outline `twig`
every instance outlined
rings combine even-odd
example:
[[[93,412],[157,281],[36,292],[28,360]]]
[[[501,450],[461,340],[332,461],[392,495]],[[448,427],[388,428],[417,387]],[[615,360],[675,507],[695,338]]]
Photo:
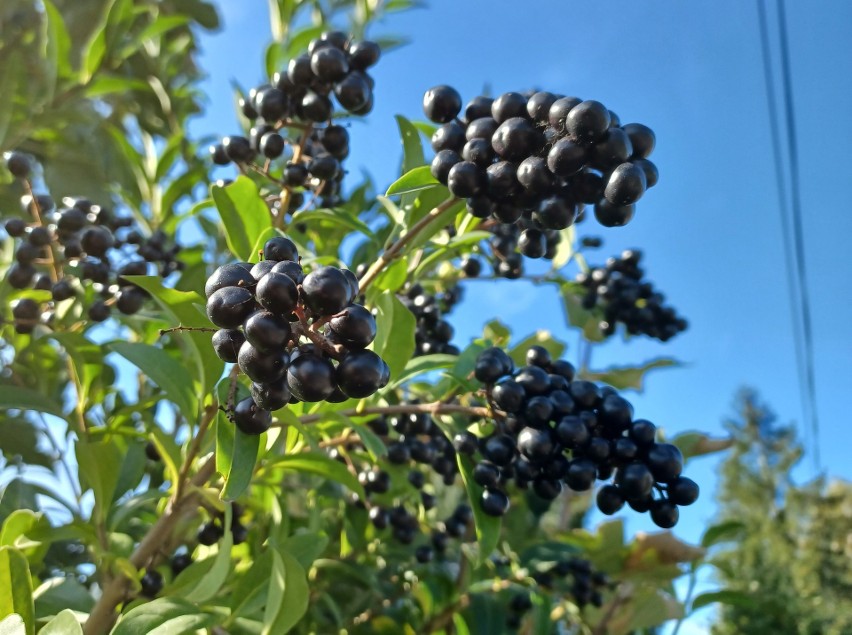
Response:
[[[188,326],[178,325],[179,326],[159,330],[159,337],[162,337],[167,334],[175,332],[182,332],[186,331],[191,332],[216,332],[218,329],[211,327],[192,327]]]
[[[278,213],[275,219],[275,226],[280,229],[283,229],[286,215],[288,211],[293,188],[286,186],[282,190],[280,200]],[[313,126],[304,126],[302,135],[297,146],[294,149],[293,155],[291,159],[292,164],[298,163],[301,159],[304,148],[313,130]]]
[[[482,417],[491,417],[498,414],[485,407],[473,406],[465,406],[454,404],[445,404],[441,402],[435,402],[424,404],[407,404],[364,408],[360,410],[356,408],[337,411],[335,415],[348,417],[359,416],[406,414],[465,414]],[[315,415],[305,415],[299,418],[300,423],[305,424],[315,423],[324,419],[325,415],[319,414]],[[271,425],[275,426],[282,426],[287,424],[276,419]]]
[[[379,258],[368,270],[360,281],[359,295],[364,293],[365,291],[378,275],[402,250],[408,244],[422,231],[444,212],[452,207],[459,200],[454,197],[450,197],[438,206],[433,209],[412,226],[410,230],[384,251]]]
[[[601,620],[592,631],[592,635],[608,635],[609,624],[615,615],[617,609],[627,601],[632,594],[632,586],[626,583],[619,586],[619,591],[610,603],[604,615]]]
[[[193,462],[199,451],[205,435],[209,426],[215,417],[218,410],[216,406],[211,404],[206,408],[199,425],[198,429],[193,437],[187,450],[186,456],[178,476],[178,480],[176,484],[175,498],[180,499],[183,494],[182,490],[187,481],[189,472]]]

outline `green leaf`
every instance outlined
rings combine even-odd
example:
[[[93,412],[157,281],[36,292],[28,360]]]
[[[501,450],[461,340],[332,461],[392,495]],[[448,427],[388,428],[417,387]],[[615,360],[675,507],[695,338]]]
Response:
[[[406,365],[413,356],[415,345],[416,320],[411,312],[396,296],[392,291],[384,291],[376,300],[375,304],[377,309],[377,336],[372,345],[372,350],[381,356],[389,366],[391,380],[396,380],[402,373]]]
[[[272,226],[270,211],[261,197],[254,182],[246,176],[239,176],[235,181],[223,187],[212,186],[212,196],[223,222],[227,244],[234,255],[241,260],[248,261],[256,254],[252,253],[257,237],[268,228]]]
[[[92,78],[103,60],[106,53],[106,32],[108,19],[116,0],[107,0],[104,6],[103,11],[94,28],[87,43],[84,48],[82,60],[82,66],[80,70],[80,82],[84,84],[88,83]]]
[[[8,546],[1,546],[0,551],[0,590],[0,619],[16,613],[22,617],[27,635],[32,635],[35,631],[34,605],[32,595],[32,583],[28,563],[24,555],[16,549]]]
[[[426,163],[422,145],[420,135],[416,127],[406,118],[401,115],[396,115],[395,118],[397,122],[403,149],[402,173],[405,174],[418,167],[422,166]]]
[[[309,223],[313,221],[326,221],[344,227],[349,230],[358,232],[372,239],[376,238],[373,231],[362,221],[357,216],[346,211],[346,208],[329,209],[322,208],[310,210],[302,210],[293,215],[290,223]]]
[[[139,368],[147,378],[164,391],[169,400],[176,405],[187,422],[194,422],[198,414],[198,399],[193,388],[192,383],[187,381],[186,367],[161,348],[142,343],[120,342],[114,342],[108,348],[125,358]]]
[[[714,603],[719,603],[742,607],[754,607],[754,599],[748,594],[744,592],[735,590],[721,590],[719,591],[709,592],[698,595],[693,601],[690,610],[695,611],[708,605]]]
[[[279,457],[267,464],[267,467],[279,467],[284,469],[317,475],[340,483],[359,495],[362,499],[366,497],[363,488],[355,476],[351,474],[345,465],[328,457],[327,455],[313,452],[302,452],[302,453]]]
[[[554,271],[560,269],[570,261],[574,254],[575,227],[573,224],[567,228],[560,231],[560,240],[555,254],[551,262],[551,269]]]
[[[380,438],[369,428],[368,426],[359,424],[352,427],[360,438],[364,446],[375,462],[380,457],[387,454],[387,448]]]
[[[214,616],[200,612],[196,606],[188,601],[176,598],[158,598],[135,607],[122,616],[111,632],[111,635],[174,635],[180,633],[191,633],[214,624]]]
[[[706,529],[702,537],[701,543],[702,547],[708,548],[719,543],[736,539],[743,534],[746,526],[743,522],[732,520],[713,525]]]
[[[293,556],[306,570],[311,566],[316,559],[324,552],[329,543],[329,537],[323,533],[302,533],[290,536],[284,540],[280,548]]]
[[[611,367],[603,371],[589,372],[585,375],[588,379],[605,383],[619,390],[632,389],[639,391],[643,390],[644,378],[647,373],[655,369],[676,367],[682,365],[677,360],[670,358],[659,358],[638,366]]]
[[[518,342],[508,353],[518,367],[526,364],[526,352],[531,346],[536,345],[544,347],[551,355],[555,359],[559,359],[567,346],[553,338],[550,332],[545,330],[540,330]]]
[[[732,446],[734,442],[731,437],[723,438],[712,438],[704,434],[696,432],[684,432],[673,437],[667,441],[678,447],[686,460],[697,456],[701,456],[726,450]]]
[[[286,552],[272,551],[273,564],[263,622],[262,635],[284,635],[301,620],[308,608],[309,590],[304,569],[295,558]]]
[[[583,337],[587,340],[593,342],[602,342],[605,338],[600,327],[601,318],[582,306],[582,299],[586,292],[582,285],[572,282],[564,282],[560,287],[566,318],[569,324],[582,330]]]
[[[46,82],[51,99],[54,93],[57,77],[68,77],[71,73],[69,57],[71,42],[61,14],[50,0],[44,0],[45,19],[43,36],[44,40],[44,58],[47,65]]]
[[[0,409],[15,409],[39,412],[53,415],[62,418],[65,416],[60,405],[47,398],[41,393],[22,387],[6,385],[0,385]],[[2,430],[2,423],[0,423],[0,430]]]
[[[21,616],[14,613],[4,618],[0,619],[0,635],[27,635],[26,627]]]
[[[473,510],[476,529],[477,540],[479,548],[477,565],[483,564],[495,549],[499,540],[502,522],[500,518],[485,514],[480,504],[483,488],[476,483],[473,478],[474,464],[470,457],[462,454],[457,454],[457,461],[468,496],[470,505]]]
[[[127,280],[141,287],[150,293],[172,326],[211,327],[204,311],[205,299],[196,292],[181,291],[164,286],[161,278],[156,276],[126,276]],[[212,346],[210,333],[194,331],[187,331],[173,335],[189,361],[195,364],[195,375],[200,387],[199,394],[206,395],[211,391],[216,382],[222,375],[224,364],[215,353]],[[184,364],[185,377],[188,365]]]
[[[431,167],[427,165],[422,165],[412,169],[404,174],[389,187],[385,195],[387,197],[404,194],[421,190],[435,186],[440,184],[431,173]]]
[[[33,594],[37,619],[57,614],[64,609],[68,609],[82,613],[89,613],[94,605],[94,600],[86,588],[74,578],[51,578],[47,580],[34,590]]]
[[[453,367],[458,358],[456,355],[438,354],[431,354],[413,358],[408,361],[396,381],[391,384],[389,388],[395,388],[407,381],[422,374],[433,372]]]
[[[8,546],[13,547],[19,537],[25,536],[29,530],[33,528],[38,524],[41,514],[30,510],[22,509],[13,511],[3,522],[0,531],[0,546]]]
[[[77,461],[79,467],[81,484],[86,488],[91,488],[95,498],[95,508],[93,514],[96,520],[100,521],[106,518],[116,487],[123,457],[121,451],[112,440],[102,438],[96,441],[84,439],[78,440],[75,447]]]
[[[408,263],[406,258],[399,258],[383,270],[376,279],[375,283],[375,287],[380,290],[397,291],[402,288],[408,276]]]
[[[152,441],[156,447],[165,466],[168,477],[173,484],[177,484],[179,477],[179,472],[182,460],[180,448],[172,435],[169,435],[155,424],[151,430]]]
[[[251,483],[260,445],[260,435],[248,435],[242,432],[221,413],[218,414],[216,426],[216,437],[217,451],[216,455],[217,471],[224,477],[225,483],[220,497],[224,500],[234,500],[244,493]]]
[[[232,524],[232,505],[225,505],[224,537],[218,542],[218,552],[207,575],[203,577],[199,584],[184,595],[185,599],[196,603],[203,603],[213,598],[228,578],[231,566],[230,558],[233,541],[231,530]]]
[[[52,619],[39,631],[39,635],[83,635],[83,630],[73,611],[69,609],[63,610]]]

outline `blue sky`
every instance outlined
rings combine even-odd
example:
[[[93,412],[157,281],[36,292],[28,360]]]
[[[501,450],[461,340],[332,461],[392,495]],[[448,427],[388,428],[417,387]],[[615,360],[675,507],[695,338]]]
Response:
[[[467,101],[488,85],[494,93],[535,87],[602,101],[624,120],[649,124],[657,134],[656,162],[661,172],[660,183],[639,202],[636,218],[626,228],[602,229],[591,220],[580,226],[582,232],[605,238],[598,261],[629,247],[644,250],[646,272],[690,323],[689,331],[665,345],[641,339],[610,342],[594,351],[593,367],[638,363],[662,355],[677,357],[687,366],[649,376],[644,394],[630,394],[639,416],[652,419],[672,434],[692,428],[720,435],[736,389],[745,384],[755,387],[783,420],[801,422],[802,416],[775,181],[755,3],[733,0],[710,3],[547,0],[521,4],[506,0],[434,0],[428,8],[390,17],[374,27],[371,35],[406,35],[413,43],[384,57],[376,69],[376,106],[366,123],[353,125],[349,172],[370,171],[381,189],[396,178],[401,151],[393,114],[422,119],[422,92],[437,83],[453,84]],[[788,2],[793,86],[799,132],[805,250],[813,312],[822,471],[852,479],[848,455],[848,423],[842,415],[852,379],[852,341],[846,329],[852,318],[852,282],[846,250],[852,227],[848,198],[847,151],[852,135],[852,71],[848,29],[852,21],[852,2],[829,0],[817,4]],[[249,87],[263,81],[262,51],[269,38],[266,2],[221,2],[225,29],[202,39],[209,107],[205,117],[193,123],[193,134],[225,134],[237,130],[229,81]],[[570,343],[569,358],[576,353],[576,333],[567,329],[557,296],[518,280],[510,283],[469,282],[465,301],[453,314],[459,344],[479,333],[486,317],[499,316],[520,336],[543,327]],[[683,512],[678,534],[695,541],[714,513],[712,499],[717,461],[705,458],[690,465],[689,473],[704,486],[704,500]],[[631,515],[629,530],[652,530],[649,522]],[[817,474],[812,460],[799,469],[801,479]]]

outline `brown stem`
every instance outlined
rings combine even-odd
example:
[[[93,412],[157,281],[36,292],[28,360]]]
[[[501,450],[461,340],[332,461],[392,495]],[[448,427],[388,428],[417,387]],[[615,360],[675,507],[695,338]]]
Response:
[[[209,426],[215,417],[218,411],[217,407],[211,403],[205,410],[196,433],[193,437],[187,450],[187,453],[179,473],[176,485],[175,498],[179,500],[183,495],[183,489],[188,479],[189,472],[193,462],[199,451],[205,435]]]
[[[359,295],[364,293],[365,291],[378,275],[402,250],[408,244],[422,231],[444,212],[457,202],[456,197],[450,197],[438,206],[431,210],[408,231],[382,253],[377,261],[366,272],[360,282]]]
[[[292,193],[292,189],[289,186],[285,186],[281,193],[278,213],[275,219],[275,226],[280,229],[283,229],[286,215],[287,214]],[[313,130],[313,126],[307,125],[303,127],[303,132],[298,144],[294,149],[293,155],[290,161],[297,164],[301,159],[304,148]]]
[[[435,402],[424,404],[407,404],[364,408],[360,410],[356,408],[343,410],[334,413],[345,417],[360,416],[406,414],[465,414],[482,417],[492,417],[495,413],[488,408],[475,406],[465,406],[454,404],[447,404],[440,402]],[[314,423],[323,420],[324,414],[308,415],[300,417],[300,422],[304,424]],[[277,420],[273,422],[273,426],[281,426],[286,424]]]
[[[298,318],[299,322],[292,325],[293,333],[295,337],[294,340],[298,345],[298,338],[302,336],[306,337],[324,352],[338,361],[346,355],[345,347],[333,344],[326,339],[324,335],[316,330],[322,323],[316,322],[309,327],[304,310],[298,306],[294,312]]]
[[[600,622],[595,627],[592,631],[592,635],[607,635],[609,631],[609,624],[614,617],[618,608],[628,600],[632,594],[632,588],[627,584],[622,584],[619,591],[610,603]]]
[[[26,191],[30,198],[30,202],[29,207],[34,220],[38,226],[43,227],[45,226],[40,207],[33,190],[31,183],[28,179],[24,179],[23,184]],[[48,255],[47,262],[50,266],[50,274],[52,282],[56,282],[63,276],[58,264],[58,257],[55,251],[56,247],[52,238],[48,246]]]
[[[186,331],[193,332],[215,332],[219,329],[211,327],[193,327],[178,325],[179,326],[159,330],[159,336],[162,337],[167,334],[175,332],[182,332]]]
[[[161,545],[166,543],[183,514],[191,509],[197,502],[199,496],[196,490],[190,490],[181,497],[171,500],[158,520],[149,530],[130,557],[131,564],[138,569],[147,566],[157,554]],[[83,628],[84,635],[103,635],[109,631],[116,619],[115,609],[125,597],[128,580],[120,575],[112,578],[104,587],[101,595],[90,614]],[[215,457],[211,455],[189,482],[198,488],[203,485],[213,476],[215,469]]]

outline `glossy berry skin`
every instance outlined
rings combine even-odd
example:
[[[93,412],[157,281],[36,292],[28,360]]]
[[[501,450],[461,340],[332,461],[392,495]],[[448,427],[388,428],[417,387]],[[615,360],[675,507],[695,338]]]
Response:
[[[630,157],[633,151],[631,143],[627,133],[619,128],[610,128],[607,132],[605,137],[599,142],[594,144],[589,150],[589,161],[592,166],[605,172],[610,170],[616,166],[627,161]]]
[[[555,450],[552,434],[549,428],[541,429],[526,427],[519,433],[517,441],[517,446],[520,453],[533,463],[541,463],[547,461],[551,456]]]
[[[527,101],[526,105],[527,113],[536,123],[545,124],[549,122],[549,111],[558,98],[554,94],[544,91],[540,91],[531,96]]]
[[[264,260],[279,261],[299,261],[299,254],[296,245],[288,238],[281,236],[276,236],[267,240],[263,247],[263,252]]]
[[[477,195],[484,189],[485,183],[485,176],[482,170],[474,163],[470,161],[462,161],[452,166],[447,175],[447,186],[452,194],[459,198],[468,198]]]
[[[550,387],[550,380],[547,372],[543,369],[537,366],[525,366],[519,370],[515,377],[515,381],[525,389],[527,395],[542,395],[549,391]]]
[[[159,594],[162,590],[163,586],[163,576],[157,571],[152,569],[147,571],[140,580],[141,590],[141,594],[147,597],[152,598]]]
[[[461,156],[466,161],[472,162],[480,168],[485,169],[492,164],[495,154],[489,141],[485,139],[473,139],[466,142],[461,149]]]
[[[618,227],[623,226],[631,221],[635,213],[635,206],[631,204],[625,205],[618,205],[611,203],[607,198],[602,198],[595,204],[594,211],[596,220],[602,225],[606,227]]]
[[[245,335],[238,329],[220,329],[213,334],[212,343],[215,352],[220,359],[228,363],[236,363],[240,347],[246,340]]]
[[[326,96],[318,93],[312,90],[308,90],[306,94],[302,97],[299,110],[303,118],[313,122],[319,122],[329,120],[332,114],[333,106],[331,100]]]
[[[472,433],[468,431],[464,431],[455,435],[452,442],[455,450],[458,454],[472,455],[475,453],[478,447],[478,438]]]
[[[669,483],[668,488],[668,498],[674,503],[681,506],[688,506],[695,502],[699,496],[699,485],[692,480],[686,477],[680,476]]]
[[[486,116],[470,122],[465,131],[466,140],[471,141],[477,139],[481,139],[490,142],[499,125],[492,117]]]
[[[10,152],[6,157],[6,166],[10,173],[17,178],[23,179],[29,176],[31,169],[30,161],[26,155],[18,152]]]
[[[587,100],[573,107],[566,116],[565,125],[566,130],[571,139],[582,145],[587,145],[602,140],[605,136],[611,122],[610,112],[603,104],[594,100]]]
[[[487,489],[481,494],[480,505],[484,513],[491,516],[498,517],[505,515],[508,511],[510,507],[510,502],[508,496],[502,491],[495,489]]]
[[[13,218],[6,221],[4,227],[8,235],[12,237],[20,237],[25,233],[26,227],[26,223],[21,219],[17,218]],[[79,229],[80,227],[75,228]]]
[[[477,96],[470,101],[465,107],[464,117],[465,121],[469,123],[477,119],[491,116],[491,108],[494,100],[488,97],[482,96]]]
[[[329,321],[329,327],[346,347],[350,349],[364,349],[376,338],[376,322],[371,312],[359,304],[353,304],[344,309],[343,313]]]
[[[542,478],[536,478],[533,482],[533,490],[537,496],[545,500],[554,500],[562,493],[563,489],[562,482],[557,480]]]
[[[446,149],[452,150],[456,152],[461,152],[462,148],[465,144],[465,130],[460,124],[455,121],[451,121],[438,128],[431,138],[431,143],[432,149],[436,152]]]
[[[462,161],[461,157],[455,150],[445,149],[438,152],[433,159],[430,165],[430,171],[434,178],[444,185],[447,185],[451,169]]]
[[[511,161],[521,161],[537,151],[543,142],[543,138],[527,119],[519,117],[513,117],[500,124],[492,137],[492,146],[497,154],[503,159]]]
[[[509,464],[514,457],[516,448],[514,440],[507,435],[497,434],[486,438],[481,447],[481,452],[484,458],[496,465],[501,466],[505,466]]]
[[[567,484],[573,491],[585,491],[591,488],[595,481],[597,476],[597,470],[595,464],[591,461],[587,459],[575,459],[569,462],[568,472],[565,478]]]
[[[255,303],[254,298],[249,290],[241,287],[224,287],[214,292],[207,300],[206,310],[208,318],[217,326],[221,328],[237,328],[255,309]]]
[[[489,462],[480,462],[475,465],[473,472],[473,481],[482,487],[489,488],[495,488],[499,485],[500,477],[500,470],[493,464]]]
[[[423,107],[424,113],[430,121],[437,123],[446,123],[456,118],[461,110],[462,104],[460,94],[450,86],[440,85],[427,90],[423,99]]]
[[[277,350],[266,353],[262,352],[253,346],[247,341],[240,348],[237,360],[241,370],[254,382],[271,382],[280,379],[287,370],[289,359],[287,352],[283,350]]]
[[[548,122],[560,135],[564,134],[566,117],[571,110],[582,101],[576,97],[563,97],[556,100],[551,106],[548,113]]]
[[[527,108],[527,99],[522,95],[516,92],[509,92],[501,95],[494,100],[491,107],[491,114],[494,120],[499,124],[513,117],[530,118]]]
[[[268,132],[261,137],[258,148],[261,153],[267,158],[272,159],[276,159],[282,155],[285,148],[285,142],[283,138],[280,134],[273,132]]]
[[[471,256],[465,256],[460,263],[460,268],[466,277],[471,278],[477,278],[481,274],[482,268],[481,261],[475,257]]]
[[[511,374],[515,366],[510,358],[501,348],[493,347],[481,352],[477,358],[474,373],[477,380],[486,384],[493,384],[501,377]]]
[[[271,415],[269,411],[259,408],[252,397],[247,397],[236,404],[233,413],[233,420],[238,429],[248,435],[258,435],[269,429],[271,422]]]
[[[650,188],[656,185],[659,179],[659,173],[655,164],[651,161],[647,159],[637,159],[633,158],[631,162],[642,169],[645,175],[647,188]]]
[[[654,483],[654,478],[650,469],[643,463],[635,462],[629,464],[620,470],[617,479],[618,485],[625,499],[630,500],[642,500],[648,497],[651,493]]]
[[[633,204],[641,198],[647,188],[647,184],[644,169],[631,163],[622,163],[611,173],[604,190],[604,196],[606,200],[615,205],[623,206]]]
[[[636,419],[632,424],[628,431],[629,436],[639,447],[646,448],[651,446],[655,443],[656,431],[656,426],[649,421],[642,419]]]
[[[177,554],[170,559],[170,567],[173,574],[175,577],[179,574],[193,563],[193,560],[189,554]]]
[[[256,281],[251,274],[248,268],[242,264],[237,263],[233,264],[227,264],[216,269],[206,282],[205,287],[205,295],[208,298],[219,289],[226,287],[242,287],[253,290],[256,284]]]
[[[314,51],[310,58],[311,70],[316,77],[322,81],[327,82],[336,82],[344,78],[349,73],[349,63],[346,54],[338,48],[332,47],[324,47]]]
[[[101,301],[97,301],[89,307],[87,314],[89,319],[95,322],[102,322],[109,318],[111,312],[110,307]]]
[[[432,561],[434,556],[434,552],[431,546],[427,545],[422,545],[415,550],[415,557],[418,563],[424,564]]]
[[[131,286],[124,286],[116,296],[116,308],[123,314],[128,315],[132,315],[140,311],[146,298],[145,293],[139,288]]]
[[[606,485],[599,490],[596,499],[597,505],[599,510],[606,515],[611,515],[617,513],[624,505],[624,499],[620,491],[616,486],[610,485]]]
[[[350,67],[357,70],[365,70],[378,62],[381,52],[379,45],[373,41],[366,40],[354,43],[348,49]]]
[[[250,391],[252,397],[259,408],[269,411],[276,411],[283,407],[289,402],[291,395],[286,379],[283,377],[277,381],[260,384],[256,383],[252,383]]]
[[[668,529],[674,527],[677,523],[679,519],[679,511],[677,505],[667,500],[654,500],[650,507],[650,512],[652,520],[656,525],[664,529]]]
[[[334,381],[335,368],[329,361],[314,354],[306,353],[300,355],[293,360],[287,372],[287,380],[291,393],[300,400],[306,402],[317,402],[322,401],[331,396],[337,386]]]
[[[683,468],[683,457],[681,452],[676,446],[666,443],[659,443],[652,446],[648,452],[647,463],[655,479],[661,482],[670,482],[680,476]]]
[[[333,315],[339,313],[349,304],[350,296],[350,287],[346,277],[339,269],[329,266],[323,266],[313,271],[305,277],[302,286],[303,297],[307,305],[316,315],[323,316]]]
[[[251,147],[250,141],[246,138],[242,136],[227,136],[222,139],[222,145],[226,155],[230,160],[239,163],[249,162],[254,156],[254,151]]]
[[[526,395],[524,388],[512,379],[507,379],[496,384],[493,389],[492,396],[495,404],[501,410],[508,413],[516,413],[520,411],[523,406]]]
[[[197,537],[199,543],[206,546],[211,546],[217,543],[223,534],[222,528],[217,524],[211,521],[206,523],[200,527]]]
[[[350,398],[363,398],[371,395],[386,385],[389,379],[389,369],[380,356],[370,350],[362,350],[349,353],[338,365],[335,375],[336,382],[342,392]]]
[[[543,232],[534,228],[530,228],[522,231],[518,241],[518,250],[525,256],[531,258],[540,258],[544,256],[546,252],[546,241]]]
[[[643,159],[648,157],[653,152],[656,142],[656,138],[652,129],[642,124],[636,123],[625,124],[622,128],[629,138],[632,146],[632,158],[637,159]]]
[[[285,319],[268,311],[256,311],[244,323],[245,338],[257,349],[262,352],[274,351],[283,349],[292,337],[290,323]]]
[[[517,175],[519,183],[525,188],[526,192],[535,196],[544,194],[550,191],[554,185],[554,177],[548,168],[544,159],[535,156],[525,158],[519,165]]]
[[[299,295],[295,282],[288,276],[283,273],[269,271],[267,275],[263,276],[257,286],[256,292],[257,300],[262,307],[279,316],[289,316],[296,307]]]
[[[520,191],[521,187],[517,177],[517,169],[515,165],[507,161],[502,161],[489,166],[486,170],[487,189],[490,196],[496,200],[506,199],[513,196]]]
[[[576,214],[576,205],[571,201],[561,196],[552,196],[542,200],[537,209],[534,216],[541,226],[547,229],[561,230],[566,228],[573,224]]]
[[[350,72],[344,79],[335,85],[334,92],[335,96],[342,107],[349,112],[356,114],[366,114],[372,109],[373,99],[372,89],[365,75],[358,72]]]

